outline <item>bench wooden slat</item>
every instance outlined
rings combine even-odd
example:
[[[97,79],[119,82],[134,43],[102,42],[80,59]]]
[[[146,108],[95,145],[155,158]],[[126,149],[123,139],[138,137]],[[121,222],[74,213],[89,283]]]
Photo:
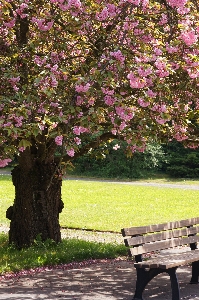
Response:
[[[184,229],[166,231],[159,233],[142,236],[134,237],[125,239],[125,245],[128,246],[140,245],[141,244],[152,242],[174,238],[191,235],[191,234],[195,234],[199,233],[199,226],[195,226],[197,227],[183,228]]]
[[[160,254],[159,256],[142,262],[136,263],[133,265],[137,268],[156,268],[167,269],[181,265],[181,266],[199,260],[199,250],[190,251],[192,250],[184,252],[177,253],[173,253],[169,255]]]
[[[158,224],[151,225],[138,227],[124,228],[121,230],[124,237],[127,236],[136,236],[136,235],[162,231],[185,227],[194,225],[199,224],[199,217],[195,218],[194,218],[178,221],[170,222],[166,223]]]
[[[172,248],[192,243],[199,242],[199,237],[198,235],[196,236],[192,236],[183,238],[177,238],[160,241],[155,242],[151,243],[147,243],[143,245],[132,248],[129,249],[132,256],[134,255],[138,255],[150,252],[166,249]]]

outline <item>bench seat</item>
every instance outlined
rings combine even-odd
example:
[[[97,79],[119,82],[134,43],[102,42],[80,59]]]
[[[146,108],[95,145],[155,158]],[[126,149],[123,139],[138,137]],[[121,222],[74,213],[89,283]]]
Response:
[[[155,257],[150,258],[149,260],[145,260],[141,262],[135,263],[134,262],[134,267],[137,268],[153,268],[168,269],[172,268],[189,264],[195,261],[199,261],[199,250],[193,250],[195,251],[188,250],[188,251],[177,253],[172,252],[171,254],[159,254]]]

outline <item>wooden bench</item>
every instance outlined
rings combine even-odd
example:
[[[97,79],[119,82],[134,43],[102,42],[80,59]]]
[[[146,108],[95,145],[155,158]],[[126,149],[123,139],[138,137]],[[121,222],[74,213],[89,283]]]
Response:
[[[133,299],[143,300],[142,295],[147,284],[157,275],[164,272],[169,274],[171,282],[172,296],[172,300],[180,300],[180,295],[178,281],[176,272],[177,267],[192,263],[192,276],[190,282],[193,284],[198,283],[199,271],[199,251],[197,248],[197,242],[199,242],[199,216],[198,218],[194,218],[161,224],[138,227],[125,228],[121,230],[124,237],[125,244],[129,249],[130,256],[134,256],[135,260],[134,266],[135,266],[137,273],[136,289]]]

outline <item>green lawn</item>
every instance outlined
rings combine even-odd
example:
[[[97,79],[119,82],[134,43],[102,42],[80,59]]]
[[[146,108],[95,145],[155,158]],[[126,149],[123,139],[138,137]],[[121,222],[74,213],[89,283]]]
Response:
[[[9,224],[9,220],[5,218],[7,217],[5,215],[7,208],[11,205],[12,205],[14,197],[14,187],[12,183],[11,176],[1,175],[0,176],[0,224],[4,224],[8,225]]]
[[[199,190],[191,190],[144,186],[122,185],[124,184],[78,180],[64,180],[62,188],[62,198],[64,202],[64,208],[60,216],[60,224],[65,227],[92,229],[96,230],[119,231],[124,227],[144,225],[193,217],[198,215],[198,206]],[[12,184],[10,176],[0,176],[0,199],[1,203],[0,210],[0,224],[9,224],[9,220],[6,219],[5,214],[7,208],[12,204],[14,197],[14,188]]]
[[[64,181],[62,194],[65,205],[64,209],[60,217],[60,221],[62,226],[103,230],[121,231],[119,230],[124,227],[136,226],[175,220],[192,217],[199,215],[198,210],[198,206],[199,190],[189,190],[144,186],[122,185],[124,184],[84,181]]]
[[[68,227],[93,229],[98,230],[119,231],[124,227],[156,223],[198,216],[198,203],[199,191],[156,187],[126,185],[114,183],[87,181],[85,180],[63,180],[62,195],[65,206],[60,216],[60,222],[62,226]],[[14,246],[8,244],[8,235],[4,234],[0,234],[0,274],[49,265],[100,258],[112,258],[127,255],[127,248],[123,245],[84,241],[79,239],[66,239],[61,243],[57,245],[51,241],[42,242],[38,240],[28,249],[17,250]],[[12,184],[10,176],[0,176],[0,224],[5,224],[9,225],[9,221],[5,217],[6,209],[12,204],[14,197],[14,188]]]

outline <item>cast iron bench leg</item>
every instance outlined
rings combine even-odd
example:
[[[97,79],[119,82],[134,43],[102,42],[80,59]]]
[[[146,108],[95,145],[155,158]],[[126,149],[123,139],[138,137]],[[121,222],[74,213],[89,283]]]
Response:
[[[172,293],[172,300],[180,300],[180,296],[179,287],[177,275],[176,273],[177,267],[173,268],[172,268],[168,270],[167,271],[167,272],[170,276],[171,285]]]
[[[135,294],[133,300],[143,300],[142,295],[143,292],[147,284],[156,276],[161,273],[165,272],[169,274],[171,283],[172,295],[172,300],[180,300],[179,286],[176,271],[177,267],[166,270],[160,269],[150,269],[149,271],[145,271],[147,270],[141,268],[135,269],[137,270],[137,274],[136,289]]]
[[[197,262],[193,262],[192,265],[192,275],[190,283],[193,284],[198,284],[199,270],[199,261],[195,261]]]
[[[136,300],[143,300],[142,295],[143,291],[147,284],[157,275],[163,272],[162,270],[158,269],[151,269],[147,271],[146,270],[141,268],[137,268],[136,270],[137,272],[137,276],[136,287],[135,294],[133,299]],[[179,299],[174,299],[177,300]]]

